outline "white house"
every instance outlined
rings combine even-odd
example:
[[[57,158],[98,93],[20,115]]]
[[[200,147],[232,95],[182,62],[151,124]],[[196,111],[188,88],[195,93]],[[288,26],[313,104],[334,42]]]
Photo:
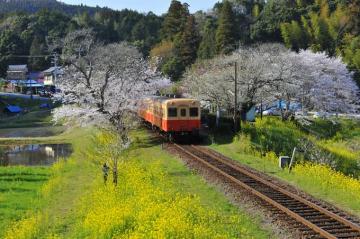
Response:
[[[52,67],[48,69],[44,71],[43,70],[44,78],[44,85],[45,87],[54,89],[56,84],[56,79],[63,74],[63,71],[61,67]]]

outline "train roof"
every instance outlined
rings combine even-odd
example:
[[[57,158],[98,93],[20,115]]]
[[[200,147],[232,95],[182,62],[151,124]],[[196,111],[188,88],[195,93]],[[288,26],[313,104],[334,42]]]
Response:
[[[154,96],[150,97],[144,99],[146,100],[150,100],[162,103],[177,102],[195,101],[199,101],[198,100],[189,98],[172,98],[161,96]]]

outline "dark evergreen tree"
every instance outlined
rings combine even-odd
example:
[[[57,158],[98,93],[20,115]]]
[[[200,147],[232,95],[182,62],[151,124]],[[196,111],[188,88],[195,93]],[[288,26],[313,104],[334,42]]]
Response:
[[[184,68],[194,63],[197,57],[197,52],[199,43],[199,39],[198,30],[196,27],[195,17],[191,15],[191,16],[188,17],[187,22],[184,29],[184,32],[180,35],[179,39],[179,43],[175,45],[177,55],[178,55]]]
[[[217,52],[223,54],[227,54],[234,50],[236,48],[236,44],[234,20],[234,13],[232,8],[232,4],[228,1],[226,0],[221,8],[221,10],[218,22],[218,27],[216,33],[216,46]]]
[[[168,11],[168,12],[165,17],[161,31],[161,38],[163,39],[167,39],[174,40],[178,33],[182,32],[184,29],[187,19],[189,15],[188,5],[175,0],[173,0]]]
[[[216,45],[216,25],[213,19],[209,18],[206,22],[204,27],[202,39],[199,48],[198,53],[198,57],[201,59],[209,59],[215,56],[216,52],[216,50],[214,46]]]

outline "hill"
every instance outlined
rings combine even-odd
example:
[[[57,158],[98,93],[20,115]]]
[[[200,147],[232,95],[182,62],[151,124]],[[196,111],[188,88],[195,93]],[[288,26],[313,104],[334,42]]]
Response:
[[[85,11],[92,15],[97,11],[103,8],[98,7],[90,7],[82,5],[71,5],[60,2],[56,0],[0,0],[0,14],[5,14],[15,12],[35,13],[42,9],[46,9],[59,11],[65,13],[69,15],[74,15],[78,13],[85,12]]]

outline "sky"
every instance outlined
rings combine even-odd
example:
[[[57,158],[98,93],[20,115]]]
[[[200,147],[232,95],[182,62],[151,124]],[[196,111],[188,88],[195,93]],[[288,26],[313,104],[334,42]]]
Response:
[[[95,6],[97,5],[101,7],[108,7],[114,9],[120,10],[126,8],[139,11],[140,12],[147,12],[151,11],[159,15],[166,13],[172,0],[59,0],[65,3],[78,5],[82,3],[83,4],[89,6]],[[190,10],[192,13],[201,10],[207,10],[212,8],[216,2],[221,0],[184,0],[180,2],[187,2],[190,6]]]

